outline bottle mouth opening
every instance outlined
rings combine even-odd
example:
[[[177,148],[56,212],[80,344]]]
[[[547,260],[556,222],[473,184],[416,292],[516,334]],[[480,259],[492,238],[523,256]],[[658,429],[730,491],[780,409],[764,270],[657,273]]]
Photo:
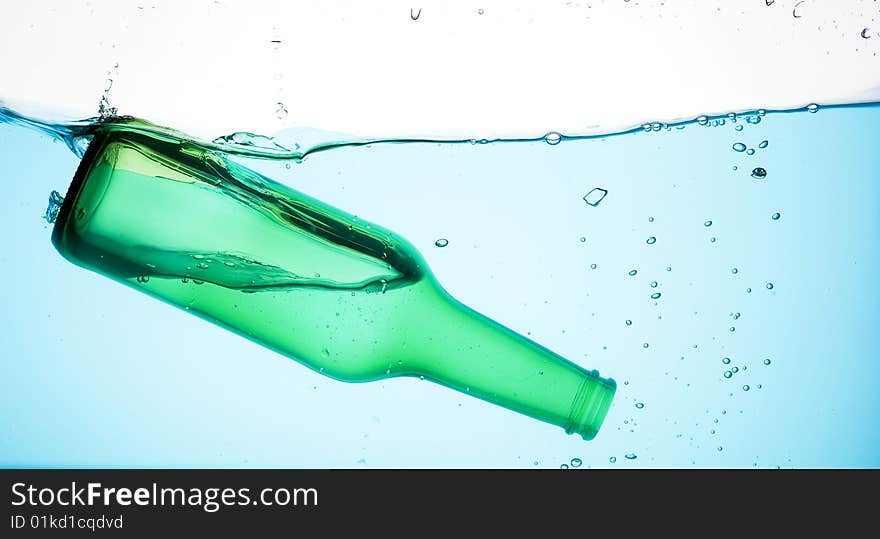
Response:
[[[588,441],[595,438],[610,408],[616,389],[616,382],[612,379],[601,378],[594,371],[593,375],[584,380],[580,387],[572,405],[572,410],[569,423],[572,427],[566,430],[574,434],[579,434],[583,439]]]

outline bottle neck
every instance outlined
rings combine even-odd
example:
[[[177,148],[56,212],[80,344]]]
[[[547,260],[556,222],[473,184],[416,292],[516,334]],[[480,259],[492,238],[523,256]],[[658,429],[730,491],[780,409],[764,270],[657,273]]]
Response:
[[[409,331],[419,333],[418,338],[409,341],[423,344],[410,349],[408,356],[413,358],[409,368],[416,374],[446,386],[546,422],[557,425],[588,440],[596,435],[609,408],[616,389],[616,383],[610,379],[601,378],[597,371],[589,371],[461,304],[436,286],[437,299],[435,311],[430,318],[414,317],[409,324]],[[434,325],[434,320],[443,320],[443,325]]]

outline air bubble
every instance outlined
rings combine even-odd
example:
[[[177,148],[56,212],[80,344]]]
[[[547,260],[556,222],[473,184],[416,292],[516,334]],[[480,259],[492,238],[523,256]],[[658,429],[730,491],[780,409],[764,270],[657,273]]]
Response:
[[[712,226],[713,222],[714,221],[708,220],[704,222],[704,226],[707,227],[708,227]]]
[[[609,462],[612,463],[616,463],[617,460],[616,457],[613,456],[609,458]]]
[[[658,299],[661,297],[661,293],[657,292],[650,295],[651,299]]]
[[[141,283],[145,283],[149,282],[150,278],[149,276],[145,275],[141,275],[136,278],[137,282]]]
[[[725,371],[723,375],[726,378],[731,378],[733,374],[730,370],[726,371]]]
[[[564,463],[560,465],[560,469],[569,469],[569,465]]]
[[[813,103],[811,104],[810,104],[806,107],[808,112],[812,113],[816,113],[819,109],[818,105],[814,103]]]
[[[440,238],[435,241],[435,246],[439,248],[442,248],[447,246],[449,242],[448,241],[448,240],[444,238]]]
[[[652,245],[655,243],[656,243],[656,237],[652,236],[646,240],[646,242],[647,244]]]
[[[729,357],[725,357],[722,359],[722,363],[725,364],[729,364],[731,361]]]
[[[644,344],[643,342],[643,348],[647,349],[648,347],[649,349],[649,343],[645,342]]]
[[[771,290],[774,288],[774,284],[771,282],[769,282],[765,284],[766,289]]]
[[[633,460],[637,459],[637,455],[634,453],[629,453],[625,455],[625,458],[629,460]]]
[[[742,387],[743,391],[748,391],[750,390],[750,386],[748,385],[743,385]]]
[[[596,269],[597,268],[597,264],[594,263],[590,265],[591,270],[592,269]]]
[[[327,359],[325,358],[329,358],[330,354],[330,351],[326,348],[322,348],[320,352],[321,357]]]
[[[758,147],[762,149],[767,147],[769,143],[767,140],[764,140],[759,143]]]
[[[763,179],[767,176],[767,172],[764,168],[760,167],[756,167],[752,170],[751,175],[752,177],[758,179]]]
[[[743,126],[742,125],[739,125],[735,126],[735,128],[736,131],[741,131],[743,130]]]
[[[544,139],[547,144],[554,145],[559,144],[563,136],[556,132],[550,132],[545,135]]]
[[[782,215],[778,212],[776,212],[771,215],[771,219],[774,220],[779,220],[781,216]]]
[[[633,269],[628,272],[629,277],[630,276],[635,276],[637,274],[637,270],[635,269]]]
[[[731,273],[735,275],[738,274],[739,269],[735,267],[731,269]]]
[[[766,357],[763,361],[763,364],[766,365],[770,365],[771,363],[771,359],[767,358]]]
[[[747,155],[754,155],[755,151],[755,150],[750,148],[746,151]]]
[[[760,116],[750,116],[746,118],[747,123],[752,124],[758,124],[762,121]],[[764,115],[763,114],[760,110],[759,113],[760,115]]]
[[[571,459],[570,464],[571,462],[571,467],[576,468],[580,467],[582,464],[582,460],[576,457]]]
[[[276,102],[276,109],[275,114],[278,119],[285,119],[289,113],[282,102]]]
[[[870,29],[866,27],[861,31],[860,36],[865,39],[869,39],[871,37],[870,34]]]
[[[582,198],[589,205],[595,207],[599,205],[599,204],[604,198],[607,195],[608,191],[602,188],[594,188]]]
[[[644,407],[644,403],[639,402],[635,404],[635,407],[638,409],[643,409]]]
[[[632,321],[628,319],[625,322],[627,326],[628,326],[632,325]]]
[[[743,152],[746,150],[746,146],[744,143],[738,142],[734,144],[733,144],[732,148],[736,151],[739,152]]]
[[[707,125],[708,121],[708,117],[704,115],[700,115],[697,119],[698,124],[703,126]]]
[[[652,288],[656,288],[658,285],[659,284],[655,281],[652,281],[650,284],[650,285]]]

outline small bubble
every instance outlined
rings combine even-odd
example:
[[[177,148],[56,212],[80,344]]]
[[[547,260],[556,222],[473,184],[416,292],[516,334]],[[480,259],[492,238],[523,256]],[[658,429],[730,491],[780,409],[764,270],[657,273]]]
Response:
[[[738,273],[739,269],[735,267],[731,269],[731,273],[734,274],[734,275]]]
[[[752,292],[752,288],[750,287],[749,286],[746,290],[747,293],[751,293]]]
[[[650,295],[651,299],[658,299],[661,297],[661,293],[657,292],[654,293]]]
[[[758,389],[762,389],[762,384],[757,384],[756,388]]]
[[[632,325],[632,321],[628,319],[625,322],[627,326],[631,326]]]
[[[289,163],[285,163],[284,168],[285,166],[285,169],[289,170],[291,168],[291,164]]]
[[[672,270],[671,266],[667,266],[666,269],[667,272],[671,272]]]
[[[741,313],[737,312],[733,314],[733,319],[736,320],[740,318],[741,317]]]
[[[750,116],[746,118],[746,122],[750,124],[758,124],[762,121],[760,116]]]
[[[708,220],[704,222],[704,226],[707,227],[711,227],[713,223],[711,220]]]
[[[539,370],[538,373],[538,375],[542,376],[544,375],[544,371],[543,370]]]
[[[143,276],[139,276],[136,278],[137,282],[142,283],[147,283],[150,279],[150,277],[146,275],[141,275]]]
[[[743,126],[742,125],[739,125],[735,126],[735,128],[736,131],[741,131],[743,130]]]
[[[807,106],[807,108],[808,112],[812,113],[816,113],[819,109],[819,106],[816,104],[814,103]]]
[[[647,349],[648,347],[649,349],[649,343],[645,342],[644,344],[643,342],[643,348]]]
[[[555,132],[550,132],[545,135],[544,139],[546,143],[552,145],[556,145],[560,142],[562,137],[559,133]]]
[[[746,150],[746,146],[744,143],[738,142],[733,144],[732,148],[737,152],[743,152]]]
[[[585,243],[586,241],[586,237],[582,236],[581,238],[580,236],[580,242]]]
[[[652,288],[656,288],[658,285],[659,284],[655,281],[652,281],[650,284],[650,285]]]
[[[708,117],[704,115],[700,115],[697,119],[698,124],[703,126],[707,125],[708,121]]]
[[[208,264],[203,262],[198,262],[200,263],[196,264],[196,267],[200,269],[206,269],[209,267]]]
[[[767,358],[766,357],[763,361],[763,364],[766,365],[770,365],[771,363],[771,359]]]
[[[767,176],[767,172],[764,168],[760,167],[756,167],[752,170],[751,175],[752,177],[758,179],[763,179]]]
[[[571,462],[571,467],[576,468],[580,467],[582,464],[582,460],[576,457],[571,459],[570,464]]]
[[[602,188],[593,188],[593,189],[583,197],[583,200],[589,205],[594,207],[599,205],[599,204],[604,198],[607,195],[608,191]]]
[[[479,15],[483,15],[484,14],[484,10],[481,8],[477,10],[477,12]],[[536,463],[537,465],[537,462]]]
[[[275,114],[278,119],[282,119],[286,118],[288,114],[287,110],[282,102],[277,102],[276,105],[276,109]]]
[[[870,34],[870,28],[866,27],[861,31],[860,36],[865,39],[869,39],[871,37]]]
[[[560,465],[560,469],[569,469],[569,465],[564,463]]]
[[[609,462],[612,463],[616,463],[617,460],[616,457],[613,456],[609,458]]]
[[[635,269],[633,269],[628,272],[629,277],[630,276],[635,276],[637,274],[637,270]]]
[[[590,265],[591,270],[592,269],[596,269],[597,268],[597,264],[594,263]]]
[[[725,364],[729,364],[731,361],[729,357],[725,357],[722,359],[722,363]]]
[[[737,171],[738,169],[739,168],[735,165],[731,167],[733,168],[732,169],[733,171]]]
[[[329,358],[330,354],[330,351],[326,348],[322,348],[320,352],[321,357],[327,359],[325,358]]]
[[[646,242],[647,244],[652,245],[656,243],[656,239],[653,235],[646,240]]]
[[[766,289],[771,290],[774,288],[774,284],[771,282],[769,282],[765,284]]]
[[[721,452],[723,451],[723,447],[722,446],[718,446],[717,449],[717,451]]]
[[[781,216],[782,215],[778,212],[776,212],[771,215],[771,219],[774,220],[779,220]]]
[[[754,155],[755,151],[755,150],[751,148],[746,151],[747,155]]]
[[[767,147],[769,143],[768,140],[764,140],[759,143],[758,147],[762,149]]]
[[[709,240],[711,243],[715,243],[716,242],[716,238],[714,236],[709,239]]]
[[[726,378],[731,378],[733,374],[730,370],[726,371],[725,371],[723,375]]]
[[[633,460],[637,459],[637,455],[634,453],[629,453],[625,455],[625,458],[629,460]]]
[[[739,372],[739,368],[735,366],[731,369],[732,374],[733,373],[735,373]]]
[[[635,407],[638,409],[643,409],[644,407],[644,403],[639,402],[635,404]]]
[[[654,222],[654,218],[653,217],[649,217],[648,219],[648,223],[649,221],[650,223]]]
[[[439,248],[442,248],[447,246],[449,242],[448,241],[448,240],[444,238],[440,238],[435,241],[435,246]]]
[[[735,332],[735,327],[733,326],[732,325],[729,329],[730,332]]]
[[[742,387],[743,391],[748,391],[750,390],[750,386],[748,385],[743,385]]]

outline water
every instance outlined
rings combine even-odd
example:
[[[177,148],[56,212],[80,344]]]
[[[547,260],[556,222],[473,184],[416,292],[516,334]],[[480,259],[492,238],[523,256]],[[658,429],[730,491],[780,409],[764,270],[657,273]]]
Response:
[[[624,381],[599,436],[588,443],[518,414],[434,386],[401,380],[358,385],[336,383],[233,335],[64,262],[48,243],[51,226],[42,220],[51,190],[64,194],[75,167],[88,133],[88,122],[38,131],[0,124],[0,160],[7,192],[3,220],[5,297],[0,419],[11,435],[0,441],[0,462],[11,465],[357,466],[359,459],[377,467],[436,466],[526,466],[567,461],[573,453],[594,466],[880,466],[875,418],[880,400],[871,383],[880,373],[876,362],[880,249],[877,245],[880,105],[866,105],[746,115],[740,132],[719,116],[661,129],[579,139],[565,137],[481,144],[395,141],[336,145],[339,140],[288,133],[250,144],[217,142],[243,163],[319,199],[397,231],[418,247],[443,285],[461,301],[581,364]],[[744,367],[727,379],[718,363],[724,356]],[[585,204],[584,196],[599,185],[606,192],[599,205]],[[662,283],[662,299],[654,302],[645,292],[653,280]],[[730,150],[737,141],[760,150],[751,155]],[[721,419],[714,436],[703,426],[715,416]],[[106,410],[100,426],[93,421],[94,409]],[[743,313],[730,333],[730,312]],[[751,176],[756,167],[769,171],[762,180]],[[638,424],[623,424],[638,412]]]

